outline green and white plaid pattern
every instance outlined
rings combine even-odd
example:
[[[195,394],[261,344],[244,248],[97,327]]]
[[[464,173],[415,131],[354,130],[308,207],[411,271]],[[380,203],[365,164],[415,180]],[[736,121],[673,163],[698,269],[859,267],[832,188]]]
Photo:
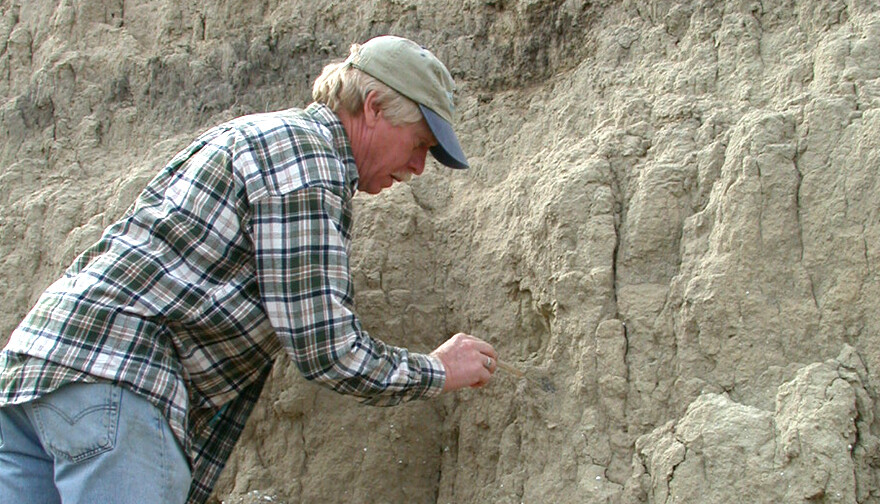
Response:
[[[324,105],[312,104],[309,108],[242,117],[209,130],[177,155],[148,185],[133,206],[44,293],[0,353],[0,405],[27,402],[71,382],[112,381],[145,396],[162,411],[191,458],[194,479],[189,503],[205,502],[260,393],[275,355],[284,348],[306,377],[379,406],[438,395],[446,378],[438,359],[381,343],[364,332],[353,310],[353,291],[349,268],[351,201],[357,186],[357,172],[346,133],[335,114]]]

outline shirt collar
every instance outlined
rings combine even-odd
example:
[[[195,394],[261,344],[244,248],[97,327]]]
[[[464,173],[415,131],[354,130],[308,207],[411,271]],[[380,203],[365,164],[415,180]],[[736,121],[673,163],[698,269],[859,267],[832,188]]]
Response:
[[[323,104],[317,103],[312,103],[306,108],[306,112],[314,119],[329,129],[334,139],[334,147],[337,151],[346,168],[345,181],[353,196],[356,192],[358,180],[358,173],[353,154],[350,141],[342,123],[339,118],[330,108]]]

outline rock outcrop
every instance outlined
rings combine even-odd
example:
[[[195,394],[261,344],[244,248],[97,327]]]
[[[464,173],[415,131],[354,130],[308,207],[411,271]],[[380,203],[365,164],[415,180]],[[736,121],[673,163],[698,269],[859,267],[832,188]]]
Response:
[[[304,382],[282,356],[215,496],[227,502],[475,503],[880,502],[877,390],[880,364],[880,5],[874,0],[692,1],[479,0],[251,1],[0,0],[0,335],[7,336],[43,289],[122,212],[163,163],[202,129],[240,114],[305,105],[311,82],[329,59],[346,55],[349,44],[387,32],[410,37],[429,47],[446,62],[458,83],[458,129],[473,168],[465,173],[431,166],[421,178],[374,197],[358,197],[354,266],[359,311],[372,336],[426,352],[458,330],[487,338],[531,380],[500,372],[488,387],[392,409],[370,409]]]

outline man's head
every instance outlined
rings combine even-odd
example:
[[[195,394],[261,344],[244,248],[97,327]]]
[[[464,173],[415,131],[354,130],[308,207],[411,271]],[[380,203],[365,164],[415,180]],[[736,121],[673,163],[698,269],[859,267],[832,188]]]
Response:
[[[424,143],[437,160],[447,166],[455,168],[468,168],[467,161],[452,127],[454,120],[453,92],[454,83],[447,69],[433,54],[409,40],[392,36],[383,36],[372,39],[362,45],[353,45],[349,56],[345,61],[328,65],[314,84],[313,93],[315,101],[325,104],[338,113],[357,118],[358,127],[383,126],[371,120],[384,120],[399,131],[384,131],[390,134],[414,134],[413,139],[403,138],[404,142],[417,141],[413,148],[420,149]],[[349,131],[360,171],[363,167],[358,152],[365,145],[379,149],[384,148],[376,141],[385,141],[378,130],[352,128],[358,131]],[[424,163],[422,158],[421,165],[403,169],[410,174],[420,174]],[[425,127],[429,138],[423,138]]]

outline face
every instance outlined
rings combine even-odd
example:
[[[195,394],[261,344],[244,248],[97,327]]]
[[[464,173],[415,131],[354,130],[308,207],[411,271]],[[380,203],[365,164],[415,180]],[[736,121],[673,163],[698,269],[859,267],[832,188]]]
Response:
[[[383,112],[378,111],[371,125],[364,132],[362,148],[358,150],[362,153],[359,160],[356,154],[359,177],[358,189],[371,194],[375,194],[392,185],[396,181],[407,181],[414,175],[419,176],[424,170],[427,152],[437,142],[424,120],[414,123],[394,126],[385,118]]]

